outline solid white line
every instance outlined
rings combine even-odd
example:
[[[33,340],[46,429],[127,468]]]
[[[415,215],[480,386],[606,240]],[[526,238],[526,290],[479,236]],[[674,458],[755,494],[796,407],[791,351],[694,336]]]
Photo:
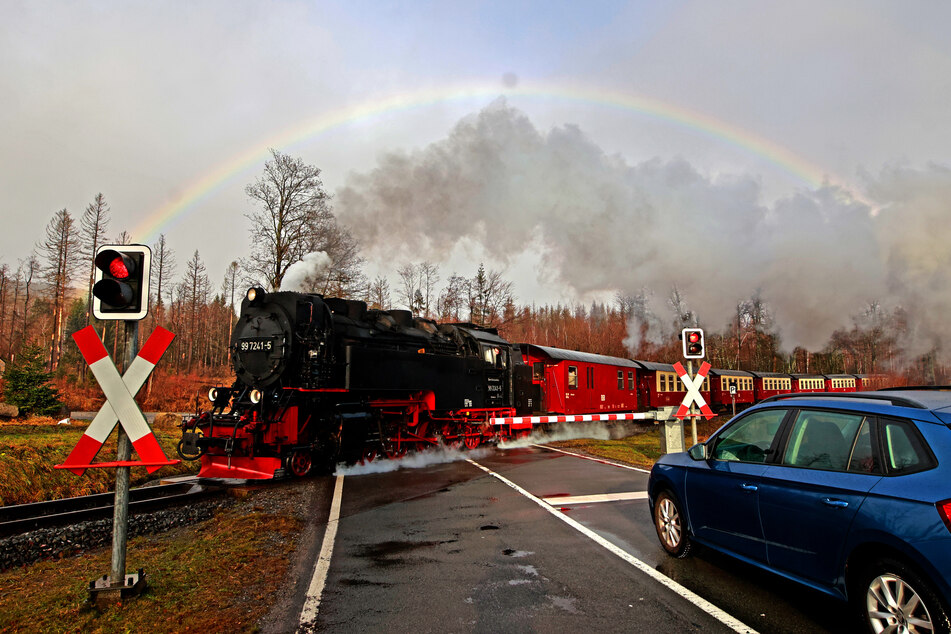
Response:
[[[336,479],[333,497],[329,516],[321,549],[315,567],[313,576],[305,598],[299,621],[298,633],[311,632],[315,631],[317,615],[323,590],[329,570],[330,562],[339,521],[342,493],[344,475],[340,474]]]
[[[576,457],[597,462],[608,465],[640,472],[649,474],[651,471],[603,459],[576,453],[545,445],[540,444],[536,444],[532,446],[544,449],[557,452]]]
[[[543,498],[543,501],[553,506],[560,506],[617,501],[640,500],[647,499],[648,495],[646,490],[630,492],[607,494],[599,494],[579,496],[575,496],[553,497]]]
[[[651,566],[618,547],[570,517],[561,512],[513,482],[471,459],[467,459],[468,462],[495,478],[537,504],[554,516],[597,543],[675,593],[695,605],[735,631],[747,634],[757,634],[755,630],[716,606],[656,570]]]

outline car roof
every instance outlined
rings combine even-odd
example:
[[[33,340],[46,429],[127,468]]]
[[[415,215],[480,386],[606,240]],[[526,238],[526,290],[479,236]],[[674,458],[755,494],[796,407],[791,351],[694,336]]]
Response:
[[[760,404],[796,402],[794,403],[808,403],[814,406],[820,405],[829,406],[863,403],[864,405],[906,408],[936,412],[946,410],[951,412],[951,388],[941,387],[930,387],[926,389],[921,388],[880,390],[864,392],[814,393],[798,393],[773,396],[763,400]]]

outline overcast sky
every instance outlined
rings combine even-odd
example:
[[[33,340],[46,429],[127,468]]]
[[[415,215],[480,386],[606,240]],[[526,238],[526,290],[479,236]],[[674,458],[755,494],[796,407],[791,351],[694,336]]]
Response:
[[[216,287],[229,261],[243,256],[249,242],[245,186],[260,174],[270,146],[319,166],[343,222],[363,222],[379,206],[365,204],[377,176],[397,157],[416,162],[452,145],[461,125],[494,108],[505,110],[553,148],[553,133],[576,132],[570,143],[612,163],[612,174],[644,173],[648,165],[682,165],[716,192],[745,183],[743,200],[768,215],[801,198],[820,199],[823,181],[873,214],[891,203],[907,176],[951,165],[951,39],[951,4],[944,2],[807,1],[477,2],[72,2],[0,0],[0,204],[7,229],[0,233],[0,260],[14,268],[39,240],[53,212],[66,207],[76,218],[99,191],[113,210],[109,234],[130,231],[134,240],[150,244],[164,231],[181,268],[197,248]],[[610,277],[588,285],[566,274],[564,265],[535,256],[513,256],[486,263],[507,270],[522,301],[581,298],[613,289]],[[443,275],[492,254],[492,249],[455,244],[419,255],[443,263]],[[675,226],[651,235],[651,249],[677,256],[678,236]],[[709,245],[711,249],[743,250],[743,228],[728,225],[736,241]],[[530,245],[543,214],[513,237],[513,244]],[[938,206],[929,217],[951,222],[951,206]],[[627,292],[652,282],[647,279],[623,279]],[[500,209],[499,223],[520,210]],[[883,248],[876,263],[895,256]]]

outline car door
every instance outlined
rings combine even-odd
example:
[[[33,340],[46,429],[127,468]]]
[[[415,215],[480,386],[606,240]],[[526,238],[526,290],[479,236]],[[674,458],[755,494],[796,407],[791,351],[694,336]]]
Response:
[[[740,555],[764,562],[767,558],[767,550],[759,520],[758,497],[761,477],[767,468],[766,461],[775,449],[778,432],[788,410],[784,407],[753,411],[735,420],[709,443],[709,459],[688,472],[685,479],[685,503],[693,532],[698,539]]]
[[[830,586],[842,569],[843,546],[853,519],[870,490],[881,478],[882,468],[879,462],[872,419],[858,413],[809,410],[800,410],[792,422],[781,460],[761,474],[759,506],[770,566]]]

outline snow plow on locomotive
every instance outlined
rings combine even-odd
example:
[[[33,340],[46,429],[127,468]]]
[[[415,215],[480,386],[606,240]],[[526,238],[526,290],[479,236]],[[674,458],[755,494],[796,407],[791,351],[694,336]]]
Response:
[[[513,430],[491,425],[489,420],[530,414],[533,391],[530,368],[523,363],[519,349],[498,336],[497,331],[468,324],[437,324],[402,310],[369,310],[364,302],[291,292],[268,293],[256,287],[247,292],[230,343],[235,382],[230,388],[217,387],[208,394],[213,408],[183,421],[179,453],[184,459],[201,459],[200,477],[263,479],[292,475],[301,476],[341,460],[351,462],[382,456],[395,457],[420,447],[442,444],[474,447]]]

